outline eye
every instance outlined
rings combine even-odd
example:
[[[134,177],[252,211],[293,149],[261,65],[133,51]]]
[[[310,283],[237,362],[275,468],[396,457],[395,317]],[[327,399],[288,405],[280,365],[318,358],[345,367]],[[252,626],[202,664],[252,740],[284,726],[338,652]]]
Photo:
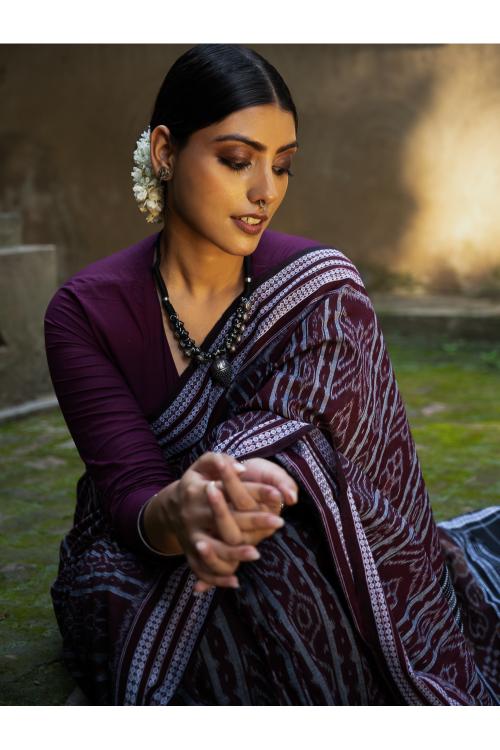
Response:
[[[247,168],[251,167],[251,162],[238,162],[229,160],[219,156],[219,160],[227,166],[236,171],[240,171]],[[290,176],[294,176],[290,169],[275,167],[275,173],[280,176],[284,175],[285,173]]]
[[[284,168],[276,168],[275,170],[278,175],[288,174],[288,176],[294,176],[294,175],[288,167],[288,169]]]
[[[236,171],[239,171],[249,167],[252,164],[249,162],[238,162],[229,160],[222,157],[218,157],[220,161],[227,166]]]

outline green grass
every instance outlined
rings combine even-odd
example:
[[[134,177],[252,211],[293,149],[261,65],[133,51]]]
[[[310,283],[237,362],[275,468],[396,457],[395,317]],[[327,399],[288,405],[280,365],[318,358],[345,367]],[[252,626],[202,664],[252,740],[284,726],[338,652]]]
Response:
[[[431,338],[405,340],[394,335],[386,340],[400,390],[404,401],[436,520],[443,520],[471,510],[498,504],[500,500],[500,345],[461,340],[451,341],[435,335]]]
[[[74,684],[60,661],[60,639],[51,604],[49,589],[57,574],[59,542],[71,525],[75,499],[75,484],[83,469],[62,417],[57,410],[0,425],[0,491],[2,499],[0,533],[0,635],[2,646],[0,654],[0,705],[59,705],[65,701]]]
[[[60,541],[71,525],[75,499],[75,484],[83,468],[59,411],[48,412],[0,425],[0,485],[2,500],[0,517],[0,705],[61,705],[74,686],[60,661],[60,638],[50,600],[50,586],[56,576]],[[438,335],[410,339],[391,334],[386,341],[410,423],[436,519],[445,519],[473,509],[498,504],[500,497],[500,398],[500,346],[442,338]]]

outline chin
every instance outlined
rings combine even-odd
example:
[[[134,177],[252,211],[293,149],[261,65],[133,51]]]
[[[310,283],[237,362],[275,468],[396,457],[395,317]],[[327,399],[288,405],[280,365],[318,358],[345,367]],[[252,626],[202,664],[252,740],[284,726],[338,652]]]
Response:
[[[224,239],[216,243],[223,251],[235,256],[246,256],[252,254],[257,247],[262,236],[262,232],[258,235],[253,236],[249,235],[246,238],[243,234],[241,238],[232,238],[228,239],[226,234]]]
[[[243,257],[251,255],[256,249],[258,242],[254,242],[251,246],[248,242],[246,247],[237,247],[233,245],[229,247],[225,245],[220,248],[228,254],[237,257]]]

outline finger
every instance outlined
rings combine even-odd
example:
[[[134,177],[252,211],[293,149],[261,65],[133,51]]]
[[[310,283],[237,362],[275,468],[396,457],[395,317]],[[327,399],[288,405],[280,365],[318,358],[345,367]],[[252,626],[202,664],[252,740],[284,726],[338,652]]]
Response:
[[[246,459],[244,465],[246,469],[245,476],[246,480],[257,480],[273,486],[281,492],[285,496],[287,505],[295,504],[298,500],[299,492],[299,488],[296,482],[286,471],[283,467],[273,461],[266,459],[256,458]]]
[[[215,571],[207,566],[204,561],[201,553],[195,548],[194,553],[188,553],[187,558],[188,564],[195,575],[199,578],[213,585],[228,586],[233,586],[236,579],[236,569],[238,565],[233,563],[229,569],[222,573]]]
[[[211,452],[206,452],[193,463],[190,468],[195,470],[200,473],[204,474],[207,479],[219,479],[221,475],[221,471],[224,465],[228,464],[236,468],[237,473],[244,473],[246,469],[244,465],[240,463],[234,458],[226,454]]]
[[[239,512],[241,511],[233,511],[233,516],[241,531],[244,532],[259,531],[268,529],[272,534],[277,529],[282,527],[285,523],[284,519],[275,514],[264,511],[253,512],[249,511]]]
[[[229,551],[221,550],[214,538],[207,538],[196,541],[195,546],[205,567],[213,574],[226,575],[232,575],[238,567],[240,560],[237,553],[229,556]],[[238,550],[235,546],[233,549]]]
[[[287,503],[287,497],[285,496],[275,488],[273,488],[267,485],[264,485],[265,489],[260,493],[259,506],[262,510],[267,510],[271,513],[278,515],[280,514]]]
[[[214,583],[208,582],[202,579],[198,579],[194,585],[193,590],[193,594],[199,594],[214,588],[218,586],[226,588],[239,588],[239,581],[236,576],[228,583]]]
[[[280,491],[271,485],[255,481],[248,481],[242,476],[242,481],[246,490],[250,493],[252,498],[258,506],[263,505],[270,505],[279,509],[282,501],[284,503],[285,499]],[[223,492],[224,492],[224,482],[221,480],[215,482],[216,488]],[[230,506],[234,508],[233,504],[229,501]]]
[[[232,575],[218,575],[211,573],[206,573],[205,571],[201,570],[195,566],[191,568],[196,577],[205,584],[212,586],[221,586],[234,589],[239,588],[238,576],[233,573]],[[195,583],[194,589],[199,589]]]
[[[194,573],[199,577],[200,582],[204,584],[208,585],[208,587],[215,586],[231,588],[239,588],[239,581],[237,576],[214,576],[203,574]],[[197,582],[192,589],[198,591],[200,587]]]
[[[214,571],[221,573],[234,572],[240,562],[256,560],[260,558],[260,554],[254,546],[246,544],[235,546],[228,545],[216,539],[209,537],[203,537],[197,541],[195,545],[205,564]]]
[[[212,536],[198,532],[192,536],[192,548],[189,553],[193,559],[192,569],[203,577],[208,575],[217,576],[230,576],[234,574],[240,562],[238,559],[229,559],[219,558],[214,546],[217,540]]]
[[[241,532],[229,508],[224,496],[221,491],[216,488],[215,483],[212,481],[207,484],[207,499],[212,510],[217,531],[220,538],[228,544],[234,545],[240,543],[241,539]]]
[[[226,463],[221,472],[224,492],[228,500],[239,510],[248,510],[255,509],[258,504],[253,498],[251,494],[245,486],[245,483],[230,464]]]
[[[200,579],[198,579],[195,584],[193,589],[193,593],[204,593],[204,592],[214,588],[213,585],[205,582]]]
[[[218,477],[224,462],[224,457],[220,454],[212,452],[206,452],[199,457],[191,466],[191,469],[213,476],[212,478]]]
[[[275,532],[285,524],[284,519],[277,515],[272,514],[268,518],[270,519],[266,521],[266,526],[262,528],[260,526],[252,529],[242,530],[242,544],[257,546],[262,541],[274,535]],[[261,524],[263,522],[260,521],[257,523]]]
[[[286,479],[283,480],[277,477],[271,482],[271,477],[266,481],[269,481],[269,486],[274,488],[275,492],[279,494],[279,499],[287,506],[296,504],[298,501],[298,489],[296,483],[290,484],[290,477],[285,474]],[[272,496],[275,503],[276,501],[276,493]]]

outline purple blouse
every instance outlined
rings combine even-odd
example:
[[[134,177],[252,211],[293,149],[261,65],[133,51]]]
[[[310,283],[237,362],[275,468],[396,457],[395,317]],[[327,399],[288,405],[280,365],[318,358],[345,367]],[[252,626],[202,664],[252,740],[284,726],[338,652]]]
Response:
[[[118,540],[137,551],[147,552],[137,529],[138,514],[150,497],[174,480],[149,424],[164,411],[176,389],[179,379],[164,331],[161,309],[152,273],[155,245],[159,233],[154,233],[140,242],[90,264],[67,280],[50,299],[44,318],[46,352],[51,379],[62,413],[82,460],[104,498]],[[321,245],[313,239],[280,233],[266,229],[252,257],[253,278],[258,278],[291,256],[306,248]]]

